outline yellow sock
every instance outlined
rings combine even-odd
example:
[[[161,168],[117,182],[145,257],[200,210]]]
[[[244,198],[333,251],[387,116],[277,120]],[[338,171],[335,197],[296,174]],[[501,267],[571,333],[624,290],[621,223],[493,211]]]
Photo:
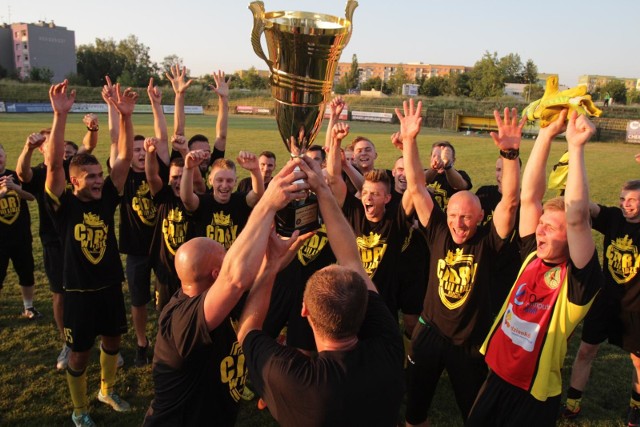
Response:
[[[640,401],[635,399],[632,396],[630,399],[630,407],[640,407]]]
[[[101,373],[101,392],[103,396],[105,396],[113,391],[115,385],[116,379],[118,353],[112,354],[107,354],[101,345],[100,357]]]
[[[86,369],[81,372],[73,371],[69,368],[67,368],[66,375],[68,385],[74,409],[74,414],[77,415],[88,412],[87,382],[86,373]]]
[[[575,399],[567,398],[565,404],[566,408],[573,412],[577,412],[579,410],[581,403],[581,398]]]

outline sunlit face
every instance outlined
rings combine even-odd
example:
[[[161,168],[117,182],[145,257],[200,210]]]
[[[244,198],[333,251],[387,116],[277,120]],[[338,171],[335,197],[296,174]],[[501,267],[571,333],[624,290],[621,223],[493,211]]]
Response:
[[[65,146],[64,153],[64,159],[67,160],[68,160],[77,154],[77,150],[70,144],[66,144]]]
[[[144,172],[145,164],[145,159],[146,153],[144,149],[144,140],[141,139],[133,141],[133,155],[132,159],[131,164],[132,169],[136,172]]]
[[[229,169],[214,168],[209,175],[209,183],[213,190],[213,198],[219,203],[228,203],[236,183],[236,171]]]
[[[455,193],[451,198],[447,206],[446,216],[447,214],[447,224],[453,239],[456,244],[462,244],[474,236],[477,230],[478,225],[483,217],[483,212],[479,201],[475,195],[467,191]]]
[[[374,162],[377,157],[377,153],[373,143],[367,140],[360,140],[354,145],[353,149],[354,161],[357,166],[364,172],[374,169]]]
[[[496,160],[495,171],[495,176],[498,187],[499,192],[501,192],[502,188],[501,189],[502,184],[502,180],[503,162],[501,157]]]
[[[353,150],[349,149],[350,150],[345,149],[344,152],[344,154],[346,162],[351,163],[353,163],[354,157],[354,155]]]
[[[259,166],[262,177],[265,184],[269,182],[272,178],[272,174],[275,168],[275,159],[265,156],[260,156],[258,160],[259,160]]]
[[[640,190],[623,190],[620,195],[620,207],[622,211],[623,215],[627,221],[632,223],[636,223],[640,222]]]
[[[385,184],[381,182],[372,182],[365,180],[361,192],[361,201],[364,207],[366,217],[369,221],[378,222],[383,219],[385,211],[386,204],[391,200],[391,196],[388,192]]]
[[[557,210],[546,210],[540,218],[536,228],[537,256],[546,262],[556,264],[566,261],[569,258],[566,227],[566,217],[565,212]]]
[[[392,174],[395,180],[395,191],[399,193],[404,193],[407,187],[407,185],[404,167],[404,162],[403,158],[398,158],[396,162],[392,171]]]
[[[169,178],[169,183],[175,196],[180,197],[180,185],[182,177],[183,171],[183,167],[173,165],[170,167]]]
[[[193,141],[189,149],[190,151],[201,150],[211,154],[211,147],[210,147],[208,142],[204,141]],[[204,161],[199,166],[199,168],[203,174],[206,173],[207,170],[209,165],[208,162]]]
[[[94,165],[90,165],[76,166],[70,170],[70,179],[74,189],[74,194],[82,201],[100,200],[102,196],[102,191],[104,184],[104,178],[101,164]]]

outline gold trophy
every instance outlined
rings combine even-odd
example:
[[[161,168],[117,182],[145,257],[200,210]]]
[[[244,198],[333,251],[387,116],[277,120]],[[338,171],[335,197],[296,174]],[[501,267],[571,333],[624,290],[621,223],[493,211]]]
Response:
[[[346,18],[308,12],[292,11],[265,12],[263,1],[253,1],[249,6],[254,18],[251,40],[255,53],[265,61],[271,73],[270,80],[272,95],[275,100],[275,115],[279,131],[286,147],[292,157],[302,157],[313,142],[321,126],[326,104],[329,100],[336,68],[341,54],[351,37],[353,12],[358,5],[356,0],[347,0]],[[276,214],[276,228],[281,235],[291,235],[296,228],[302,233],[319,228],[318,207],[315,196],[311,195],[305,199],[292,202]],[[267,43],[269,58],[264,53],[261,43],[261,37],[264,32]]]

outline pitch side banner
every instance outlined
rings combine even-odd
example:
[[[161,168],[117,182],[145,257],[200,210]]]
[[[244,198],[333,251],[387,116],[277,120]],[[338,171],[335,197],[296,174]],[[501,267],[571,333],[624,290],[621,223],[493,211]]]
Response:
[[[344,121],[348,120],[348,109],[346,105],[345,106],[341,113],[339,117],[339,120]],[[325,109],[324,118],[327,119],[330,117],[331,113],[331,109],[328,105]]]
[[[640,144],[640,120],[634,120],[628,122],[626,130],[626,143],[635,143]]]
[[[370,121],[377,122],[392,123],[393,113],[362,112],[364,111],[352,111],[351,116],[351,120],[364,121]]]
[[[1,101],[0,102],[0,113],[2,113],[6,112],[5,105],[5,103]]]
[[[202,106],[185,106],[184,109],[185,114],[192,115],[200,115],[204,114],[204,110]],[[163,112],[166,114],[173,114],[175,110],[175,106],[173,105],[163,105]]]

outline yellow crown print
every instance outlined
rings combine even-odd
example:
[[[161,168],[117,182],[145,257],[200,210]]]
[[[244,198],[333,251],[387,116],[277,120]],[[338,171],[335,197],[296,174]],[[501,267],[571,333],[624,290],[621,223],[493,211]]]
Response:
[[[90,213],[83,214],[84,225],[85,224],[94,227],[100,227],[103,225],[103,221],[101,220],[99,216],[89,212]]]
[[[145,181],[143,181],[136,191],[137,196],[140,197],[144,196],[149,193],[149,184]]]
[[[170,210],[167,216],[168,221],[172,222],[176,222],[178,223],[183,221],[183,214],[181,210],[176,208]]]
[[[231,224],[231,215],[224,215],[224,213],[220,212],[217,213],[214,213],[213,217],[215,226],[216,225],[223,226],[227,226]]]

